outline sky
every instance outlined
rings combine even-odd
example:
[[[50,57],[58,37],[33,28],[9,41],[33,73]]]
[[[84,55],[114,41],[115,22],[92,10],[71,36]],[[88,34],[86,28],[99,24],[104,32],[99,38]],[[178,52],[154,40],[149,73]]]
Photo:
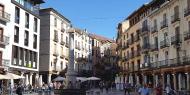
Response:
[[[116,27],[117,28],[118,23],[124,20],[129,15],[143,4],[152,1],[150,0],[43,0],[47,3],[42,4],[42,8],[47,8],[51,7],[58,11],[59,12],[68,19],[70,20],[73,26],[82,29],[87,29],[88,32],[106,37],[111,39],[116,38],[117,31]]]

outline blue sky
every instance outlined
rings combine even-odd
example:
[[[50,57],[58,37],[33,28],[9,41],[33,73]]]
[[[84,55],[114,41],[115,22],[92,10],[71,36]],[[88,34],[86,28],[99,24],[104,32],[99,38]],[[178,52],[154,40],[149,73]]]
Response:
[[[152,1],[150,0],[45,0],[46,4],[45,2],[42,6],[43,8],[50,7],[51,7],[55,9],[67,18],[72,22],[73,26],[83,29],[87,29],[89,32],[104,36],[110,38],[116,37],[117,30],[116,32],[116,30],[117,24],[123,20],[129,15],[136,9],[140,7],[142,4]]]

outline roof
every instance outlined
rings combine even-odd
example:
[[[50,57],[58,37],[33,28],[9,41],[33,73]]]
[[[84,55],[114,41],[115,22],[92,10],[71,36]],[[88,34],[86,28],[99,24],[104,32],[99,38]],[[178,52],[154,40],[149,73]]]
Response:
[[[90,33],[89,35],[90,37],[98,40],[104,43],[105,42],[111,42],[112,43],[116,41],[113,40],[99,35],[93,34]]]
[[[40,12],[51,11],[58,15],[69,23],[71,23],[71,21],[61,14],[53,8],[47,8],[43,9],[40,9]]]

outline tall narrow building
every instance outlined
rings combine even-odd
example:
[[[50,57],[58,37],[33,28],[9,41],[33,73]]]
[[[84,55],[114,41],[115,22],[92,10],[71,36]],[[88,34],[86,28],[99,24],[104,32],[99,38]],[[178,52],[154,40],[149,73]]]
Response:
[[[52,8],[48,8],[44,9],[41,9],[40,11],[41,23],[42,21],[41,25],[40,34],[41,32],[40,41],[40,69],[39,71],[41,75],[42,73],[42,78],[43,82],[48,83],[50,83],[52,79],[56,78],[59,73],[66,68],[66,64],[68,63],[69,57],[68,51],[69,51],[69,36],[67,32],[70,28],[71,26],[71,22],[66,18],[54,9]]]

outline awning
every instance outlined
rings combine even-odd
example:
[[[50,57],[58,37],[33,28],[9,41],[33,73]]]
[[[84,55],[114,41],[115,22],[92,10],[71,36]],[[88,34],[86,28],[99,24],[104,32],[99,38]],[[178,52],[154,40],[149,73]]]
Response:
[[[26,77],[18,75],[11,73],[8,72],[4,75],[0,74],[0,79],[21,79]]]

